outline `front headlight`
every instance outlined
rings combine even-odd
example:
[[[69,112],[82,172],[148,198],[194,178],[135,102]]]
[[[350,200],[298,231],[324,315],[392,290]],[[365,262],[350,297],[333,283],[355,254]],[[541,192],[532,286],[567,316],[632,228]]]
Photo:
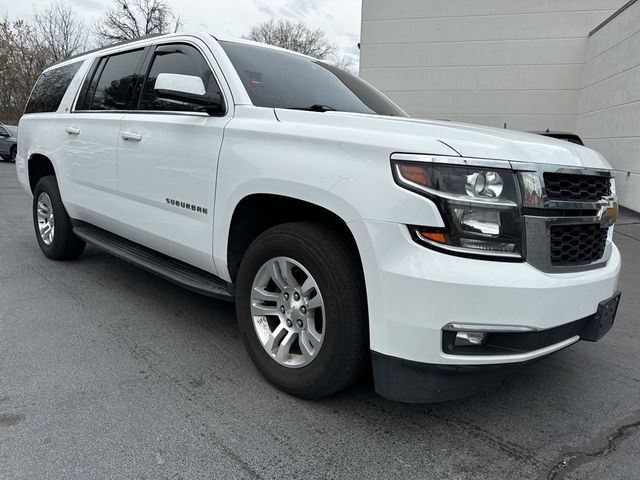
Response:
[[[523,232],[519,195],[514,172],[506,169],[447,164],[398,161],[392,161],[395,180],[399,185],[429,198],[436,203],[445,223],[445,228],[436,228],[412,226],[412,233],[418,241],[432,247],[463,255],[484,257],[491,256],[514,260],[521,260],[523,255]]]

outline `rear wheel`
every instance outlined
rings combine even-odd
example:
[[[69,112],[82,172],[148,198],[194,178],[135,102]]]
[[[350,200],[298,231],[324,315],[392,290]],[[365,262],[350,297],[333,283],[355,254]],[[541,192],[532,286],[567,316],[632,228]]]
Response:
[[[36,236],[41,249],[46,256],[55,260],[65,260],[78,258],[82,254],[86,243],[74,235],[72,228],[71,221],[62,202],[55,176],[46,176],[39,180],[34,191],[33,204],[33,219]]]
[[[15,162],[17,154],[17,147],[14,145],[10,150],[10,154],[9,159],[11,162]]]
[[[261,234],[250,246],[241,263],[236,284],[236,305],[239,328],[250,356],[261,373],[272,383],[284,391],[305,398],[320,398],[344,389],[356,380],[365,366],[368,346],[367,331],[366,298],[360,263],[357,254],[340,233],[322,225],[304,222],[297,222],[276,226]]]

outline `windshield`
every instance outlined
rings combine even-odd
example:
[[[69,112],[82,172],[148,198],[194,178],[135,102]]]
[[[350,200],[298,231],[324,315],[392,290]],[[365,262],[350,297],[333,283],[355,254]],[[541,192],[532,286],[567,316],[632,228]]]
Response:
[[[225,41],[219,41],[221,45],[230,59],[242,81],[254,105],[263,107],[308,110],[322,112],[335,110],[348,112],[407,117],[404,112],[380,92],[365,82],[350,74],[326,63],[294,54],[247,44]]]
[[[17,134],[17,127],[11,126],[7,126],[5,127],[9,132],[14,138]]]

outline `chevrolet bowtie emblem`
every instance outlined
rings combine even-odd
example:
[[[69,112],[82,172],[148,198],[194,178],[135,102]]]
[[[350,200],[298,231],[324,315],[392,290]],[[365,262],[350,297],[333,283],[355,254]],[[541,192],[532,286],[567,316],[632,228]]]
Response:
[[[617,201],[611,199],[608,204],[604,205],[599,209],[598,214],[598,218],[601,222],[601,226],[606,227],[611,226],[617,221],[619,213],[619,205]]]

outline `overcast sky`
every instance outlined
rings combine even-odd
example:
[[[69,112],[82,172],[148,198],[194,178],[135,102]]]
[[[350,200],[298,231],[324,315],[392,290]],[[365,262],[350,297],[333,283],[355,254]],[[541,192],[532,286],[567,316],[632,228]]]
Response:
[[[175,14],[181,16],[185,23],[185,30],[204,30],[215,35],[239,37],[247,33],[252,25],[271,18],[284,18],[303,21],[311,27],[318,27],[324,30],[331,41],[336,43],[342,54],[350,56],[357,65],[359,57],[357,46],[360,36],[361,0],[166,0],[171,6]],[[7,16],[12,19],[31,17],[34,8],[40,8],[49,4],[52,0],[0,0],[0,16]],[[66,0],[86,22],[99,17],[111,3],[111,0]]]

